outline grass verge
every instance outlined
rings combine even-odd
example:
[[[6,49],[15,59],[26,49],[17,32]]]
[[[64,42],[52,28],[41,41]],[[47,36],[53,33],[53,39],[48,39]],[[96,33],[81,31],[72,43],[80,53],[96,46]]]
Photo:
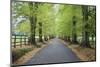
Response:
[[[12,51],[12,62],[14,62],[18,59],[24,55],[28,52],[33,50],[33,48],[21,48],[23,49],[19,49],[15,51]]]
[[[64,44],[64,45],[72,50],[81,60],[82,61],[96,61],[96,51],[94,47],[94,49],[83,47],[82,47],[78,44],[72,44],[68,42],[67,43],[61,40]]]
[[[12,50],[16,52],[13,52],[13,53],[15,57],[13,58],[11,59],[13,59],[16,57],[17,59],[15,61],[13,60],[12,64],[12,65],[16,66],[17,65],[26,65],[24,64],[30,60],[30,59],[36,55],[36,53],[40,52],[39,51],[47,46],[47,43],[43,44],[45,43],[37,43],[38,46],[36,47],[28,46],[27,49],[19,48],[14,49]],[[33,47],[32,48],[32,49],[29,48]],[[24,48],[26,48],[25,46]],[[17,55],[18,56],[16,56],[16,55]]]

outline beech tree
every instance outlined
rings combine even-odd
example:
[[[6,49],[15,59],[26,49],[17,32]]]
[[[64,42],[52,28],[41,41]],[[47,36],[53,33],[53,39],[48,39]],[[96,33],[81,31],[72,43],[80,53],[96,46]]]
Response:
[[[12,24],[13,32],[23,32],[30,36],[30,43],[33,45],[37,46],[36,43],[39,37],[39,42],[47,41],[49,39],[56,37],[58,37],[66,41],[66,42],[68,41],[74,44],[78,43],[85,47],[90,47],[91,45],[91,44],[95,44],[96,34],[96,28],[95,30],[96,24],[96,11],[95,6],[79,5],[74,5],[58,4],[45,3],[35,2],[23,2],[13,1],[12,4]],[[91,42],[92,40],[92,43]]]

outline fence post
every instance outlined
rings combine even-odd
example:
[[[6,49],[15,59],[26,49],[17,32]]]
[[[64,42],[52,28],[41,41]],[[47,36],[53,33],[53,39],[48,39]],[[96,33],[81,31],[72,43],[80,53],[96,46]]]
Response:
[[[30,37],[28,37],[28,41],[27,41],[30,46]]]
[[[14,35],[14,48],[16,48],[16,35]]]
[[[27,36],[26,38],[26,46],[27,44]]]
[[[24,37],[24,43],[26,47],[26,34]]]
[[[27,41],[28,37],[27,35],[26,38],[26,45],[28,45],[28,39]]]
[[[13,47],[16,48],[18,42],[19,43],[18,47],[19,46],[22,47],[24,43],[25,47],[27,44],[29,44],[29,38],[27,37],[27,35],[11,35],[14,36],[14,38],[12,37],[12,39],[14,39],[14,42],[13,43],[14,43]],[[20,40],[17,42],[17,39]],[[17,37],[18,36],[18,38]],[[23,42],[25,42],[23,43]],[[28,39],[28,40],[27,40]]]
[[[22,35],[20,35],[20,47],[22,47]]]

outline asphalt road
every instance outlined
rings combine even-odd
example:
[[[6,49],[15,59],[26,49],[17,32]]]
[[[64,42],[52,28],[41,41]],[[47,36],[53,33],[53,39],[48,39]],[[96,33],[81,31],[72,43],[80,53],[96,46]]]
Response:
[[[72,49],[70,49],[63,44],[59,39],[55,38],[56,39],[51,40],[51,42],[47,44],[49,45],[37,53],[34,57],[30,58],[32,59],[30,60],[26,63],[25,64],[25,65],[30,64],[42,64],[55,63],[69,62],[81,61],[80,60],[76,55],[75,53],[70,50]]]

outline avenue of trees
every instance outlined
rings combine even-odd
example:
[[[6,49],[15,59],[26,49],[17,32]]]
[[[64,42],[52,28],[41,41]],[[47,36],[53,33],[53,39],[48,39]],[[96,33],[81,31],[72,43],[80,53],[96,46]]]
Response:
[[[49,39],[56,37],[58,37],[65,40],[65,41],[69,41],[69,42],[77,44],[77,43],[81,44],[81,46],[87,47],[91,47],[91,45],[95,45],[96,37],[96,8],[95,6],[85,5],[75,5],[59,4],[44,3],[36,2],[24,2],[12,1],[12,6],[11,10],[12,14],[12,33],[23,33],[29,35],[31,44],[36,45],[36,36],[40,37],[39,38],[39,42],[47,41]]]

